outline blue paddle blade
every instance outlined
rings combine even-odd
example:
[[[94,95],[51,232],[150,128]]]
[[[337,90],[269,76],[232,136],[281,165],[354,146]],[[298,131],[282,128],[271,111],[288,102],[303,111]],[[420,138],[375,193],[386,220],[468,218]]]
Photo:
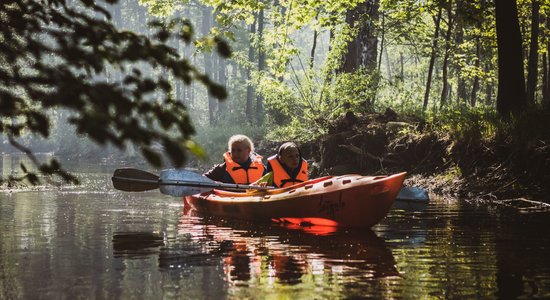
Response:
[[[427,208],[429,201],[429,196],[426,190],[418,187],[403,187],[400,191],[394,203],[393,208],[395,209],[409,211],[421,211]]]
[[[428,203],[429,201],[429,196],[426,190],[419,187],[403,187],[400,191],[396,198],[396,200],[400,200],[413,201],[421,203]]]
[[[164,194],[178,197],[211,191],[214,188],[215,182],[208,178],[194,172],[183,169],[168,169],[160,172],[160,179],[159,183],[160,185],[159,190]]]

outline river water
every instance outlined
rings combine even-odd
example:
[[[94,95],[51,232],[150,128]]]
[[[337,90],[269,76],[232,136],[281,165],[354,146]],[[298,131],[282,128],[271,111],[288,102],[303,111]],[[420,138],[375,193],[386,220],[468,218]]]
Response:
[[[119,192],[110,187],[110,174],[79,174],[84,180],[83,186],[0,193],[0,299],[300,299],[349,299],[374,298],[378,299],[475,298],[489,299],[550,298],[550,217],[546,214],[518,214],[485,205],[477,206],[464,201],[446,201],[435,199],[424,209],[419,211],[394,209],[382,222],[371,229],[326,231],[322,228],[289,228],[274,224],[262,224],[216,218],[188,211],[180,199],[162,195],[157,190],[137,193]]]

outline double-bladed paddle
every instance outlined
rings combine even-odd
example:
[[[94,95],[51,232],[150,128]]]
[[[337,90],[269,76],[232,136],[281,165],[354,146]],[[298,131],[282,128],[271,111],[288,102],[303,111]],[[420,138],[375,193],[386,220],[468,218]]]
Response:
[[[178,197],[183,196],[206,192],[215,189],[229,189],[244,190],[248,189],[263,190],[273,189],[270,187],[266,187],[236,184],[219,183],[199,174],[187,170],[179,169],[169,169],[161,171],[160,176],[149,172],[133,168],[123,168],[115,170],[112,179],[114,187],[119,190],[137,192],[151,190],[158,188],[164,194]]]
[[[221,189],[246,190],[246,189],[265,190],[271,189],[274,187],[266,187],[236,184],[219,183],[201,175],[187,170],[179,169],[169,169],[161,171],[160,176],[149,172],[133,168],[124,168],[115,170],[112,180],[115,188],[119,190],[137,192],[151,190],[158,188],[164,194],[178,197],[211,191],[216,188]],[[429,197],[427,191],[418,187],[403,187],[396,198],[396,207],[413,208],[420,206],[423,208],[429,203]]]

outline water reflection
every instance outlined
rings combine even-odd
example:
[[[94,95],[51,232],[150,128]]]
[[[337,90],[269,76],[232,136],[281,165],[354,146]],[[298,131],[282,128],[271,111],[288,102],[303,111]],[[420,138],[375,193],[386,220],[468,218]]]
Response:
[[[544,229],[550,226],[548,215],[514,215],[461,202],[434,201],[422,212],[394,210],[374,230],[335,231],[309,227],[295,227],[272,223],[264,224],[222,219],[184,211],[181,199],[162,196],[156,191],[141,193],[124,193],[111,190],[108,173],[82,180],[91,185],[83,187],[35,192],[0,193],[0,299],[71,299],[88,298],[111,299],[197,299],[286,298],[299,299],[370,298],[382,299],[395,298],[550,298],[550,237]]]
[[[233,220],[227,220],[211,216],[203,216],[192,211],[182,214],[178,228],[178,232],[183,235],[187,235],[198,244],[208,245],[207,253],[211,255],[215,254],[223,257],[224,273],[228,282],[238,286],[248,286],[264,283],[269,285],[280,284],[305,284],[312,280],[325,280],[330,277],[353,275],[359,280],[380,278],[399,275],[392,253],[381,239],[370,229],[351,231],[335,231],[328,235],[322,230],[310,227],[295,227],[287,228],[275,224],[262,224]],[[324,235],[317,235],[309,233],[323,231]],[[161,261],[161,265],[167,265]]]
[[[164,234],[153,232],[114,232],[112,241],[114,257],[123,257],[136,258],[145,257],[149,255],[159,253],[159,247],[164,245]]]

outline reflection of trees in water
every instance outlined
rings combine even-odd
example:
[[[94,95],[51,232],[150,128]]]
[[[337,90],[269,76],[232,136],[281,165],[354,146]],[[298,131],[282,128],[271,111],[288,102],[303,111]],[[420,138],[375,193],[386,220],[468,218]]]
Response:
[[[22,299],[22,286],[19,281],[18,277],[20,270],[16,263],[16,247],[12,246],[17,244],[16,235],[9,231],[3,230],[0,240],[0,299]],[[0,202],[0,220],[14,220],[16,211],[12,205],[8,206],[5,200],[4,204]]]
[[[306,273],[307,269],[307,260],[299,256],[293,255],[295,256],[277,255],[273,255],[273,266],[276,271],[276,275],[279,280],[284,283],[292,284],[296,284],[300,282],[302,275]]]
[[[146,257],[149,255],[154,254],[159,252],[159,247],[164,246],[164,235],[160,233],[150,232],[114,232],[112,241],[114,257],[133,258],[139,258]]]

